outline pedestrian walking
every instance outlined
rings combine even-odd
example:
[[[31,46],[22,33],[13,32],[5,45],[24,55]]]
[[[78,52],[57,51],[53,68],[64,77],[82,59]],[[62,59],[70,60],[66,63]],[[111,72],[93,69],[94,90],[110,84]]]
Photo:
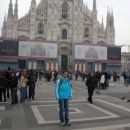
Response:
[[[59,73],[55,70],[53,74],[53,81],[56,83],[57,78],[58,74]]]
[[[86,79],[86,84],[88,91],[88,96],[89,94],[88,98],[88,102],[92,104],[93,104],[93,98],[92,100],[93,93],[98,83],[96,76],[93,74],[95,73],[91,73],[87,80]]]
[[[70,82],[68,78],[66,77],[68,77],[68,73],[66,71],[62,73],[64,74],[58,79],[56,83],[55,94],[57,101],[58,99],[59,107],[59,114],[60,122],[61,126],[70,126],[71,124],[70,125],[69,114],[69,101],[72,97],[72,87]]]
[[[4,101],[5,103],[6,101],[6,86],[5,82],[6,84],[5,78],[3,74],[4,73],[0,73],[0,102],[2,102],[3,100],[2,98],[4,97]]]
[[[105,75],[106,74],[102,73],[100,81],[101,88],[104,89],[105,89],[105,82],[106,78],[105,80]]]

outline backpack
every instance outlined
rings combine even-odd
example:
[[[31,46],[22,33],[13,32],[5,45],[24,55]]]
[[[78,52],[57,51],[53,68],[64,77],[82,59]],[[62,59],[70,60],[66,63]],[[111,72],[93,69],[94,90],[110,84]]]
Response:
[[[60,88],[63,82],[63,79],[61,78],[59,82]],[[69,83],[71,87],[72,89],[72,84],[70,83]]]
[[[63,82],[63,79],[61,78],[59,82],[60,88]]]

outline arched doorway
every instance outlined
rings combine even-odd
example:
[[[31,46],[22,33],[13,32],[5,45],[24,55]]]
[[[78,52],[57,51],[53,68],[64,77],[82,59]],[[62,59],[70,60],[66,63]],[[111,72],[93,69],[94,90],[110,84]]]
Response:
[[[68,56],[66,55],[61,55],[61,70],[66,71],[64,70],[68,70]]]

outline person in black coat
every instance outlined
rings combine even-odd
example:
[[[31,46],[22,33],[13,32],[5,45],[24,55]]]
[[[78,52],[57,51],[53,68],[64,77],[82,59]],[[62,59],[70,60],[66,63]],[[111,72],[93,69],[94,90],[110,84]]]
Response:
[[[31,70],[27,78],[28,78],[29,94],[29,99],[32,100],[30,99],[34,100],[35,92],[35,85],[37,81],[37,77],[35,73],[34,74],[33,70]]]
[[[6,93],[8,94],[6,94],[8,99],[9,97],[10,99],[10,80],[11,74],[11,70],[9,68],[9,70],[5,72],[6,85]]]
[[[93,104],[93,100],[92,99],[93,93],[97,85],[98,81],[95,75],[93,74],[95,73],[91,73],[86,81],[86,85],[88,90],[88,102],[92,104]]]
[[[11,104],[14,105],[12,104],[17,104],[18,102],[17,89],[18,85],[17,87],[18,83],[18,78],[17,78],[15,73],[13,72],[11,73],[10,82],[11,96],[12,101]]]
[[[3,73],[0,73],[0,102],[2,102],[2,94],[4,98],[4,102],[6,102],[6,87],[5,82],[6,84],[5,78]]]

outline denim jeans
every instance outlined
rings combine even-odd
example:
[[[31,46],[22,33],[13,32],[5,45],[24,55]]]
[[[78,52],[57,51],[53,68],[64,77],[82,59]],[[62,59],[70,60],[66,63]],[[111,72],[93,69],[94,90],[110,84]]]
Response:
[[[12,101],[11,104],[16,104],[18,102],[17,89],[18,88],[12,88],[11,91],[11,97]]]
[[[69,121],[69,99],[60,99],[59,102],[59,114],[60,122],[63,123],[68,123]]]
[[[20,90],[20,102],[24,102],[26,97],[26,87],[21,87]]]
[[[129,81],[128,77],[124,79],[124,84],[127,88],[129,84]]]
[[[27,91],[27,87],[25,87],[25,99],[29,98],[28,97]]]

